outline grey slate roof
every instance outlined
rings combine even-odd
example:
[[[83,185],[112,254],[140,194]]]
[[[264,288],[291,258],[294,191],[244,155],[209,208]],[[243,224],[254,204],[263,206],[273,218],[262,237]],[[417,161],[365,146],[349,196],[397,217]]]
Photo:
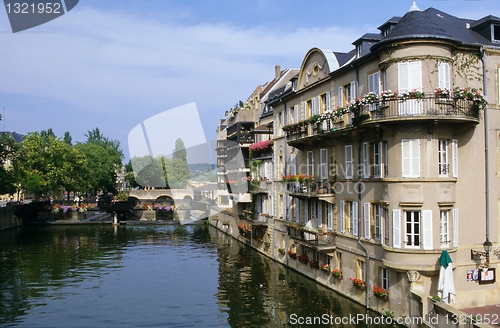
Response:
[[[455,17],[432,7],[422,11],[411,11],[405,14],[386,36],[379,42],[372,47],[372,51],[388,43],[400,41],[415,38],[443,39],[464,44],[471,44],[496,45],[466,25],[473,26],[478,23],[487,21],[492,18],[487,17],[477,21]],[[498,17],[492,16],[494,19]]]

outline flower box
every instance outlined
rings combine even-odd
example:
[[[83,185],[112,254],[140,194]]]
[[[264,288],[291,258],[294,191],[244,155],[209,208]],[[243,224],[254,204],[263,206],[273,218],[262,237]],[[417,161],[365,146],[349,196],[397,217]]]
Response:
[[[365,290],[366,289],[366,285],[364,281],[358,278],[351,277],[350,279],[352,282],[354,287],[358,288],[359,289]]]
[[[343,272],[339,269],[335,269],[331,271],[331,273],[335,278],[342,279],[343,277]]]
[[[389,296],[387,291],[379,286],[374,286],[373,288],[373,292],[375,296],[386,301],[388,300]]]

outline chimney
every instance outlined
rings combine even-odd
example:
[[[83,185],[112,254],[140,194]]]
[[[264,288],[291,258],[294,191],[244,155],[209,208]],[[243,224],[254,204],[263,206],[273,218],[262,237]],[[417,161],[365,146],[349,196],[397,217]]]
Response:
[[[275,77],[276,79],[279,78],[281,71],[280,65],[276,65],[275,68]]]

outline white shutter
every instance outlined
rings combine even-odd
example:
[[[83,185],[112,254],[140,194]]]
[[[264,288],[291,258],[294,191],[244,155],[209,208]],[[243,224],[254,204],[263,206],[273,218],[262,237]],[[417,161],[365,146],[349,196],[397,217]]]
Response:
[[[331,203],[328,203],[327,206],[327,227],[329,231],[333,230],[332,225],[333,211],[333,207]]]
[[[346,145],[345,148],[345,178],[348,179],[352,179],[353,177],[353,170],[352,163],[353,165],[352,152],[352,145]]]
[[[308,199],[305,199],[304,202],[304,213],[305,219],[304,217],[304,222],[308,222],[309,220],[309,212]]]
[[[290,173],[292,175],[296,175],[296,154],[291,154],[290,157],[291,158]]]
[[[401,211],[398,209],[394,209],[392,213],[393,221],[393,247],[396,248],[401,248],[401,237],[400,233],[401,215]]]
[[[353,233],[351,233],[355,236],[358,236],[359,229],[358,228],[359,223],[358,222],[358,203],[356,202],[352,202],[352,225],[353,225],[352,229]]]
[[[364,142],[362,148],[363,146],[363,170],[364,178],[369,178],[370,176],[370,161],[369,163],[370,154],[369,149],[370,151],[370,147],[368,142]]]
[[[455,178],[459,177],[458,176],[458,140],[454,139],[453,139],[451,144],[452,148],[452,176]]]
[[[330,111],[331,105],[331,99],[330,92],[327,92],[325,96],[325,109],[326,111]]]
[[[453,247],[456,248],[458,247],[459,239],[458,241],[459,233],[459,216],[458,209],[453,209],[452,213],[453,225]]]
[[[403,92],[408,92],[410,89],[410,84],[409,67],[409,63],[405,62],[406,63],[399,63],[398,66],[398,90],[400,93]]]
[[[296,105],[294,107],[294,123],[298,123],[299,113],[299,107],[300,106]]]
[[[424,210],[422,211],[423,215],[423,248],[427,250],[433,249],[432,236],[432,210]]]
[[[318,210],[317,208],[318,218],[318,227],[322,227],[323,220],[322,207],[323,202],[319,201],[317,202]]]
[[[312,99],[314,100],[313,103],[313,115],[316,115],[320,113],[320,107],[319,109],[320,100],[320,96],[318,96]]]
[[[402,139],[402,177],[420,177],[420,139]]]
[[[345,204],[344,200],[340,200],[339,205],[339,228],[341,233],[345,233],[345,223],[344,218]]]
[[[356,82],[354,81],[353,80],[350,84],[351,95],[350,100],[351,101],[353,101],[356,97],[357,94],[356,89]]]
[[[439,88],[444,89],[444,88],[449,89],[450,89],[450,68],[449,63],[441,62],[438,66],[439,83],[438,84]]]
[[[382,142],[378,142],[380,143],[374,143],[374,177],[379,179],[382,175],[382,160],[381,156],[382,156],[381,152],[382,146]]]
[[[364,214],[363,212],[364,218],[364,235],[366,239],[370,239],[371,238],[370,223],[370,203],[366,202],[364,204]]]
[[[317,213],[317,201],[315,200],[311,200],[311,219],[316,219],[318,218]]]
[[[286,118],[286,123],[287,121],[286,125],[292,124],[291,123],[291,112],[290,114],[291,108],[289,108],[287,109]]]
[[[420,177],[420,139],[414,139],[411,141],[412,163],[412,169],[411,173],[412,177]]]
[[[410,91],[414,89],[418,90],[416,91],[421,91],[422,89],[422,83],[421,68],[421,64],[420,60],[415,62],[410,62],[410,77],[411,75],[410,82]]]
[[[313,151],[308,151],[307,154],[307,175],[314,176],[314,155]]]
[[[320,178],[323,179],[328,179],[328,150],[326,149],[320,149]]]
[[[411,175],[411,155],[410,140],[407,140],[403,139],[402,142],[402,176],[405,177],[410,177]]]
[[[343,89],[344,88],[340,87],[338,89],[338,106],[341,107],[342,107],[343,103]]]

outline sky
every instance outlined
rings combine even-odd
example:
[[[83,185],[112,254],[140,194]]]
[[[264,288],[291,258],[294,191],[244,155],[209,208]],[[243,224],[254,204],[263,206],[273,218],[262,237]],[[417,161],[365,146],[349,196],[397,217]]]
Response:
[[[0,129],[24,134],[51,128],[61,139],[68,130],[75,142],[84,142],[89,131],[97,127],[107,137],[120,141],[127,162],[129,157],[128,134],[149,119],[168,110],[195,103],[200,118],[190,127],[191,115],[174,119],[163,126],[165,130],[175,131],[174,126],[198,134],[200,120],[207,140],[216,139],[216,128],[225,111],[230,109],[240,100],[245,101],[258,86],[273,79],[275,64],[283,68],[299,68],[308,50],[315,47],[344,52],[353,50],[352,42],[364,34],[379,32],[377,28],[393,16],[404,16],[413,1],[399,0],[364,0],[352,1],[322,0],[254,1],[202,0],[80,0],[76,7],[62,16],[45,24],[13,34],[5,10],[0,9],[0,111],[3,117]],[[478,19],[488,15],[500,16],[500,3],[496,0],[426,0],[415,2],[421,10],[433,7],[461,18]],[[164,143],[174,145],[172,137]]]

